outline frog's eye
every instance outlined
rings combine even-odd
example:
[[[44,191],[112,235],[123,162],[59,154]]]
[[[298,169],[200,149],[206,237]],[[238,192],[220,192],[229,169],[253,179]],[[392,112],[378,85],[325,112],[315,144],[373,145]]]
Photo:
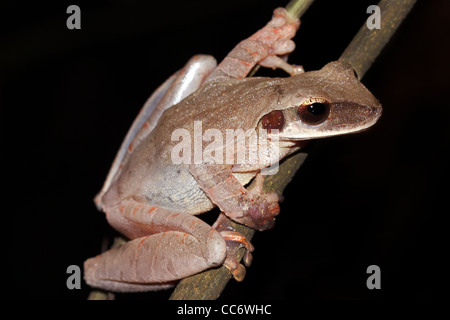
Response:
[[[308,125],[318,125],[324,122],[328,117],[330,111],[330,107],[326,100],[320,99],[310,99],[299,106],[297,112],[299,117],[302,122]]]
[[[282,111],[280,110],[275,110],[271,112],[262,117],[261,121],[263,129],[264,129],[268,130],[269,134],[271,129],[276,129],[280,130],[284,127],[285,121],[285,119]]]

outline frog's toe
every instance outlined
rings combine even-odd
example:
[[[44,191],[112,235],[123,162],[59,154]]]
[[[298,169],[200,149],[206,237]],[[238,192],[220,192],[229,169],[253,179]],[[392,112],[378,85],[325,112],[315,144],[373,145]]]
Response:
[[[224,266],[229,270],[235,280],[239,282],[243,281],[245,277],[246,273],[246,268],[241,264],[237,262],[227,258],[224,262]]]
[[[294,41],[293,41],[289,39],[282,39],[275,42],[275,44],[270,48],[270,53],[274,55],[285,55],[290,53],[294,51],[296,46],[295,45]]]
[[[236,231],[225,230],[219,232],[224,239],[227,246],[227,254],[223,265],[230,271],[233,276],[237,281],[241,281],[244,279],[246,272],[244,265],[239,263],[239,249],[245,248],[245,252],[243,257],[243,261],[246,267],[249,267],[252,261],[252,255],[251,253],[254,249],[253,245],[250,242],[245,236],[240,233]]]

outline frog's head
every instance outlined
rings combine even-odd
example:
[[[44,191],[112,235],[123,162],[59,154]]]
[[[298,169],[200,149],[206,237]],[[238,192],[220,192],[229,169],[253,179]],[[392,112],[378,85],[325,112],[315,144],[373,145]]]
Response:
[[[279,110],[275,110],[265,115],[261,120],[262,127],[266,129],[278,129],[280,140],[306,140],[358,132],[365,130],[375,124],[381,115],[382,107],[380,103],[358,79],[352,67],[344,62],[336,61],[328,64],[318,71],[309,72],[291,77],[289,84],[286,88],[289,92],[281,103],[284,107]]]

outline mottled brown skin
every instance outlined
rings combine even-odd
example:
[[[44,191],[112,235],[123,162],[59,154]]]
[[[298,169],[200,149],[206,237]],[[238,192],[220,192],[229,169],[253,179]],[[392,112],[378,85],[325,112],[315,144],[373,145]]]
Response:
[[[193,152],[190,164],[173,164],[171,152],[178,142],[171,139],[173,131],[183,128],[194,137],[194,121],[201,121],[203,130],[216,129],[226,135],[226,129],[242,129],[248,133],[262,127],[261,119],[272,112],[277,111],[276,125],[280,132],[280,152],[276,161],[299,149],[299,141],[360,131],[374,124],[381,114],[381,105],[356,78],[350,66],[340,62],[329,63],[322,69],[285,78],[256,78],[236,79],[249,72],[253,65],[285,50],[298,27],[298,21],[290,19],[282,9],[277,9],[271,22],[247,41],[243,41],[213,72],[208,81],[196,91],[172,106],[168,103],[154,103],[159,110],[164,109],[153,123],[147,124],[153,129],[143,135],[145,123],[136,127],[133,142],[122,145],[129,151],[120,153],[102,191],[96,199],[96,203],[106,214],[108,223],[131,240],[120,248],[110,250],[85,262],[85,278],[89,285],[115,291],[139,291],[160,289],[168,286],[174,281],[227,262],[227,241],[240,238],[228,233],[221,233],[193,215],[208,211],[216,205],[231,219],[256,229],[264,230],[273,226],[274,218],[279,211],[277,194],[264,194],[261,188],[246,190],[243,186],[260,172],[260,163],[247,163],[242,165],[201,163],[195,163]],[[300,110],[317,101],[327,106],[327,117],[319,124],[313,126],[303,123]],[[172,94],[168,85],[167,94]],[[223,152],[223,147],[215,151]]]

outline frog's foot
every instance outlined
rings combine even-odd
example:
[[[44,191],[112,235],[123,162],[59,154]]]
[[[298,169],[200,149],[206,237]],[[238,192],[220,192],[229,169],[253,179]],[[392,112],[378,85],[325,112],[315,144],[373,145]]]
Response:
[[[250,37],[249,39],[262,44],[268,49],[268,55],[279,55],[291,53],[295,48],[295,43],[291,40],[294,36],[300,25],[300,19],[292,18],[284,8],[278,8],[274,10],[272,19],[268,24]]]
[[[244,208],[246,213],[247,219],[251,220],[253,227],[254,228],[261,231],[273,228],[275,221],[275,217],[279,214],[280,210],[279,204],[280,198],[277,193],[273,192],[261,193],[255,193],[250,191],[245,194],[245,197],[243,200],[242,207]]]
[[[285,60],[288,54],[294,51],[295,47],[295,43],[291,40],[299,27],[300,21],[289,16],[288,12],[282,8],[277,8],[274,12],[272,20],[262,29],[249,38],[261,44],[267,48],[267,52],[265,56],[261,56],[261,60],[257,62],[262,66],[270,68],[281,68],[291,74],[301,73],[301,67],[289,65]],[[278,57],[283,55],[285,59]]]
[[[244,265],[239,263],[238,254],[239,249],[244,248],[246,249],[243,257],[243,261],[246,267],[249,267],[252,261],[252,255],[251,253],[254,249],[253,245],[249,242],[247,238],[239,232],[225,230],[227,231],[221,231],[219,232],[225,240],[227,247],[227,254],[223,265],[228,269],[235,279],[239,282],[243,280],[245,276],[246,272]]]
[[[291,65],[286,62],[288,54],[292,52],[295,48],[295,43],[291,39],[295,33],[299,26],[299,20],[290,17],[287,11],[281,8],[275,9],[273,17],[266,27],[261,30],[250,38],[254,40],[263,43],[268,48],[268,52],[267,56],[257,63],[261,66],[274,69],[279,68],[285,71],[291,75],[299,74],[305,72],[301,66]]]
[[[244,206],[246,209],[246,213],[258,230],[266,230],[272,228],[275,222],[275,218],[280,212],[279,202],[281,202],[283,198],[275,192],[265,192],[263,188],[265,176],[260,173],[258,173],[250,187],[247,189],[247,193],[243,195],[244,197]]]

